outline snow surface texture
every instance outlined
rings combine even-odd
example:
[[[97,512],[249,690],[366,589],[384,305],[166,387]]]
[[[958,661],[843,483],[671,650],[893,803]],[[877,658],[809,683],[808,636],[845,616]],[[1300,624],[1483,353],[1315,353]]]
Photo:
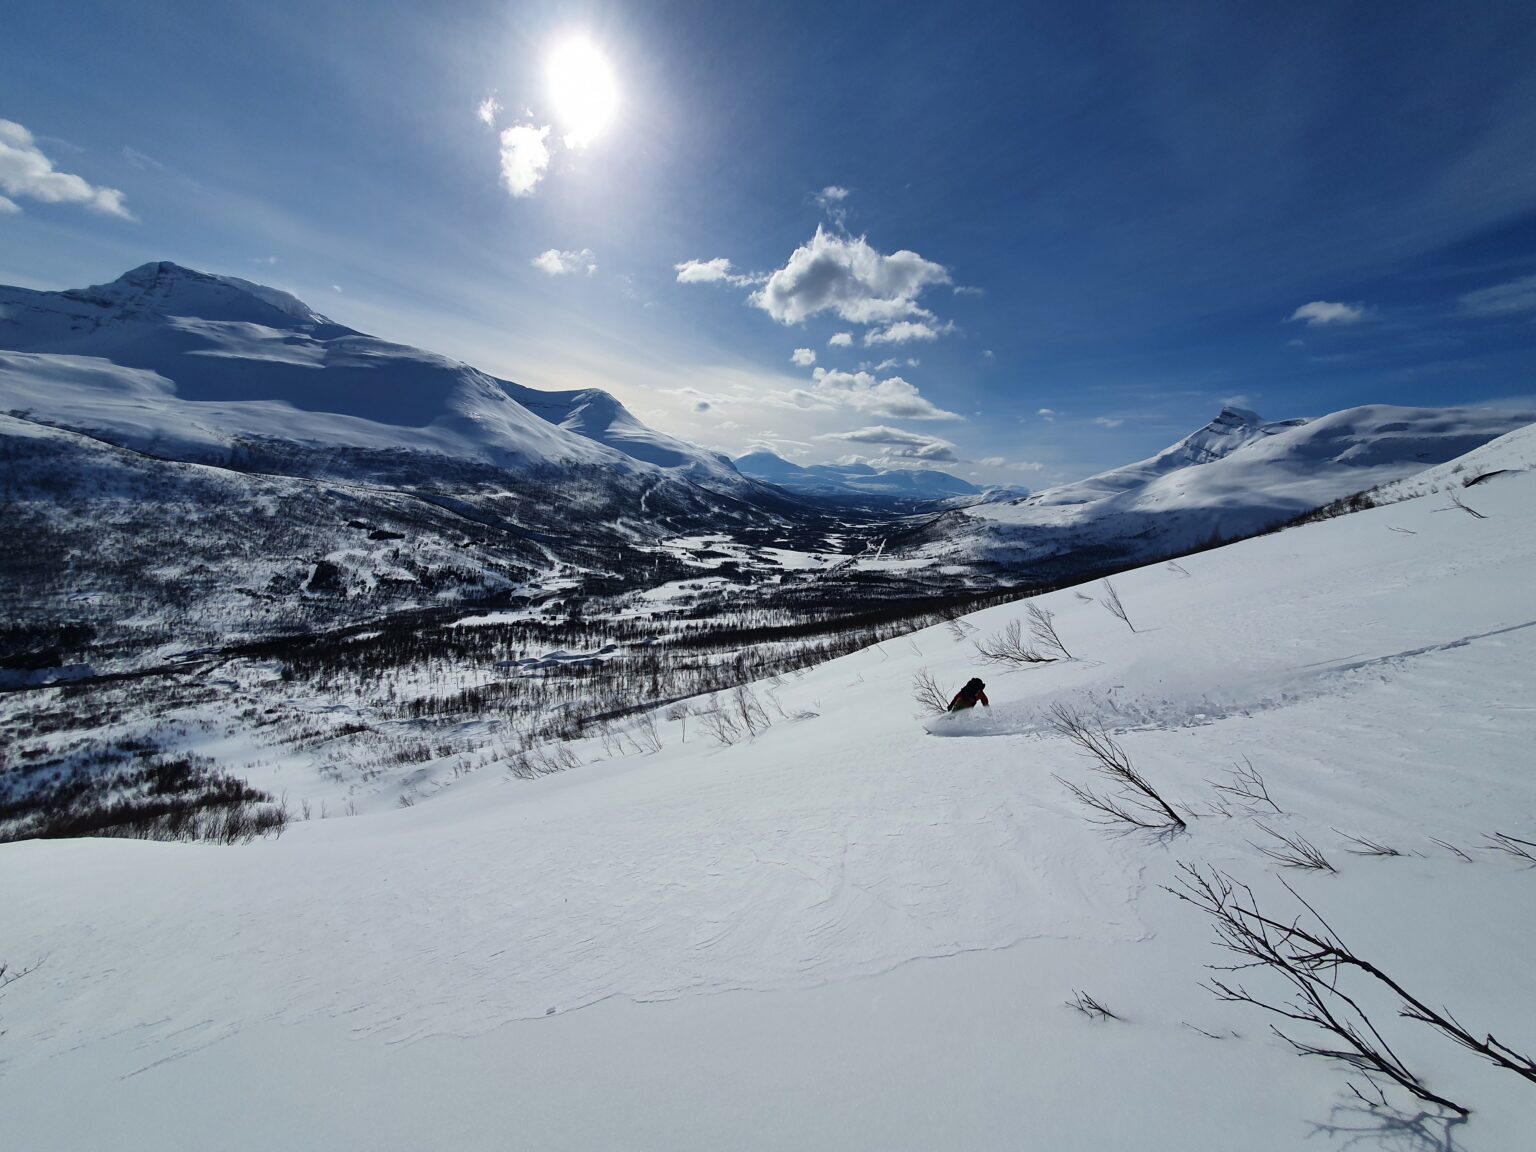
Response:
[[[786,715],[752,741],[723,747],[667,721],[665,748],[529,782],[478,775],[413,809],[297,825],[280,840],[237,849],[100,840],[0,845],[0,939],[12,964],[42,963],[0,995],[0,1089],[16,1148],[147,1148],[249,1148],[1052,1148],[1241,1149],[1450,1147],[1503,1152],[1528,1146],[1531,1088],[1370,1001],[1397,1051],[1435,1087],[1477,1109],[1444,1143],[1416,1137],[1412,1117],[1352,1108],[1337,1067],[1296,1057],[1252,1010],[1218,1003],[1196,985],[1219,954],[1202,917],[1161,891],[1182,858],[1221,865],[1284,914],[1298,910],[1278,882],[1253,813],[1214,814],[1212,780],[1246,756],[1284,810],[1263,819],[1322,847],[1340,873],[1288,877],[1359,951],[1427,998],[1523,1050],[1536,1046],[1532,870],[1480,846],[1494,830],[1535,840],[1536,476],[1511,470],[1474,488],[1483,519],[1448,511],[1438,495],[1359,513],[1115,577],[1135,632],[1104,609],[1098,584],[1040,598],[1077,660],[1023,669],[980,668],[972,645],[942,626],[844,658],[771,688]],[[1086,765],[1044,722],[1057,699],[1105,718],[1138,768],[1175,800],[1207,814],[1169,843],[1099,834],[1052,774],[1087,783]],[[924,668],[948,688],[981,671],[994,707],[951,718],[912,720],[911,681]],[[1095,1023],[1062,1006],[1081,987],[1126,1018]],[[975,639],[1022,617],[1022,604],[968,617]],[[1393,859],[1350,856],[1344,835],[1368,836],[1406,853]]]
[[[251,439],[444,454],[505,467],[566,463],[600,464],[628,472],[659,466],[717,486],[740,487],[744,481],[727,460],[644,426],[609,394],[596,390],[547,393],[499,380],[448,358],[374,338],[336,324],[286,293],[232,277],[209,275],[161,261],[136,268],[110,284],[60,293],[0,286],[0,350],[0,407],[156,455],[221,463],[236,440]]]

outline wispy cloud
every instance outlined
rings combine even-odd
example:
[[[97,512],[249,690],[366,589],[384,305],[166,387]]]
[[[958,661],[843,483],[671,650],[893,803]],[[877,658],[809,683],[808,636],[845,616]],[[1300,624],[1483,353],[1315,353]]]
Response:
[[[583,273],[589,276],[596,274],[599,269],[592,249],[586,248],[576,251],[559,250],[551,248],[533,258],[530,264],[549,275],[556,276]]]
[[[514,197],[525,197],[531,195],[546,173],[551,159],[547,139],[551,130],[549,126],[537,127],[531,124],[521,124],[503,130],[500,136],[500,153],[502,181]]]
[[[847,209],[845,203],[850,194],[849,189],[835,185],[829,185],[821,190],[814,198],[816,204],[840,230],[846,228]]]
[[[1313,301],[1299,307],[1287,318],[1288,322],[1303,321],[1309,326],[1348,325],[1359,323],[1367,317],[1367,309],[1362,305],[1323,301]]]
[[[1093,423],[1102,427],[1111,429],[1119,427],[1125,423],[1124,419],[1105,416],[1094,417]]]
[[[818,439],[875,446],[883,457],[926,462],[954,462],[958,460],[954,444],[940,438],[913,433],[882,425],[877,425],[844,432],[824,434]]]
[[[32,134],[21,124],[0,118],[0,190],[6,194],[6,207],[0,207],[0,211],[13,213],[21,210],[15,199],[31,199],[39,202],[80,204],[93,211],[130,220],[135,219],[124,204],[124,194],[117,189],[92,185],[80,176],[56,170],[52,162],[38,147]]]
[[[796,366],[807,367],[815,364],[817,357],[816,351],[809,348],[796,348],[792,354],[791,360]]]
[[[1464,294],[1459,299],[1459,304],[1464,311],[1483,316],[1506,316],[1529,312],[1536,313],[1536,274]]]
[[[854,324],[888,324],[910,318],[932,319],[932,313],[918,304],[918,297],[927,287],[950,282],[948,270],[908,250],[886,255],[877,251],[862,237],[843,237],[818,228],[812,239],[794,251],[784,267],[772,273],[748,301],[784,325],[799,323],[826,310]]]
[[[0,214],[14,214],[22,212],[20,206],[6,197],[0,195]]]
[[[868,372],[862,371],[854,373],[818,368],[814,370],[814,398],[847,406],[870,415],[890,419],[937,420],[961,420],[959,415],[937,407],[921,395],[918,388],[899,376],[880,379]]]

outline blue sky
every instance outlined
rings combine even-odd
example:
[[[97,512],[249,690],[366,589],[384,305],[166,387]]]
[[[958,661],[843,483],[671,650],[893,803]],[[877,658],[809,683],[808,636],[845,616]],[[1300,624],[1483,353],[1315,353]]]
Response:
[[[733,3],[138,3],[12,5],[0,49],[0,282],[52,289],[105,281],[146,260],[165,259],[287,288],[345,324],[452,355],[536,388],[604,386],[653,425],[734,454],[762,446],[807,463],[848,457],[935,465],[977,481],[1041,485],[1149,455],[1235,400],[1278,420],[1361,404],[1527,403],[1536,391],[1536,9],[1527,3],[958,5]],[[573,39],[595,46],[609,62],[617,95],[612,120],[583,145],[550,93],[549,54]]]

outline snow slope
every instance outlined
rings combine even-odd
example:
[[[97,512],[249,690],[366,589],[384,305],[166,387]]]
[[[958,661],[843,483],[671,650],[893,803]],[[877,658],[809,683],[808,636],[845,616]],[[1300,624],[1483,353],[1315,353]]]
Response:
[[[0,286],[0,361],[0,406],[134,448],[208,462],[225,459],[231,446],[242,439],[446,455],[512,468],[565,463],[592,464],[632,473],[658,467],[726,488],[741,488],[742,480],[728,461],[645,426],[612,397],[596,390],[548,394],[494,378],[442,356],[377,339],[336,324],[286,293],[232,277],[216,276],[159,261],[132,270],[110,284],[59,293]]]
[[[908,695],[922,669],[950,688],[979,669],[971,642],[940,626],[758,689],[784,706],[757,739],[722,746],[665,721],[660,753],[613,758],[529,783],[481,771],[428,803],[380,815],[301,823],[277,841],[236,849],[101,840],[0,845],[0,941],[11,964],[42,963],[0,995],[0,1088],[17,1148],[155,1148],[290,1148],[1194,1149],[1441,1148],[1503,1152],[1527,1146],[1533,1089],[1394,1014],[1394,1003],[1360,992],[1399,1054],[1434,1086],[1476,1109],[1470,1123],[1447,1129],[1401,1098],[1398,1111],[1362,1109],[1328,1061],[1297,1058],[1255,1010],[1218,1002],[1197,985],[1221,956],[1202,917],[1164,892],[1182,859],[1224,867],[1278,912],[1295,913],[1259,823],[1313,840],[1339,872],[1285,876],[1364,955],[1433,1002],[1526,1051],[1536,1045],[1536,931],[1529,866],[1480,846],[1494,830],[1535,839],[1536,476],[1511,471],[1476,487],[1482,518],[1443,514],[1440,499],[1410,500],[1116,576],[1135,633],[1104,609],[1095,586],[1042,597],[1075,661],[1018,669],[985,669],[991,710],[919,722]],[[1142,773],[1199,816],[1186,834],[1162,841],[1098,832],[1052,774],[1088,784],[1086,764],[1046,723],[1057,700],[1104,718]],[[1225,805],[1210,783],[1245,759],[1263,774],[1280,813]],[[973,638],[1003,629],[1024,607],[1006,604],[966,619]],[[1063,1006],[1080,988],[1124,1017],[1093,1022]],[[1392,858],[1351,855],[1347,836],[1368,837],[1405,853]],[[1243,979],[1279,996],[1260,971]]]

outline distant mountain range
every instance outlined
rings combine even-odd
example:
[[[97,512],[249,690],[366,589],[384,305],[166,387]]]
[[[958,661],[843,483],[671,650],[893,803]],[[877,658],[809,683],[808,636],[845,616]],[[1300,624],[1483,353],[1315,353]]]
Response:
[[[762,451],[735,458],[734,465],[742,474],[800,493],[819,496],[892,497],[912,499],[938,500],[982,494],[981,488],[942,471],[930,469],[879,469],[867,464],[833,465],[796,465],[770,452]]]
[[[996,497],[932,519],[893,545],[904,555],[991,561],[1045,580],[1067,572],[1129,564],[1253,535],[1330,502],[1454,459],[1497,437],[1536,421],[1536,413],[1475,408],[1428,409],[1373,405],[1344,410],[1319,418],[1267,422],[1253,411],[1227,406],[1208,424],[1151,458],[1022,497]]]
[[[0,550],[0,612],[23,623],[0,634],[14,651],[53,650],[50,629],[97,637],[92,649],[142,659],[185,647],[475,603],[617,596],[710,573],[717,584],[768,596],[810,586],[823,606],[845,594],[918,600],[1047,582],[1251,534],[1343,496],[1423,471],[1536,419],[1532,413],[1368,407],[1275,424],[1236,407],[1152,458],[1036,493],[985,491],[941,471],[795,465],[766,452],[731,460],[645,426],[605,391],[538,392],[444,357],[352,331],[277,289],[162,262],[136,268],[110,284],[56,293],[0,286],[0,506],[6,509],[7,548]]]

